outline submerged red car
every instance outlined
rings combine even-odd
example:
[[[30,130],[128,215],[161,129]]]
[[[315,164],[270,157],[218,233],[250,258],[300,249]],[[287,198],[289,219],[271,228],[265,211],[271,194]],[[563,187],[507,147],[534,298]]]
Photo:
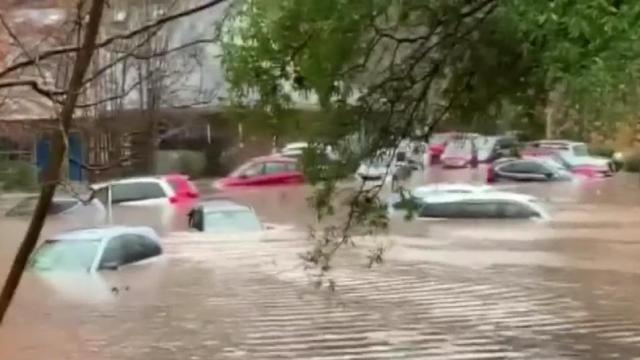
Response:
[[[445,153],[447,147],[451,142],[455,142],[466,139],[473,139],[479,136],[478,134],[474,133],[466,133],[449,132],[445,133],[436,133],[431,136],[429,140],[429,146],[430,164],[437,164],[441,162],[443,154]]]
[[[277,155],[271,156],[257,157],[240,166],[228,176],[219,180],[214,183],[214,188],[221,189],[255,187],[285,185],[300,184],[304,183],[305,179],[296,159]]]
[[[475,147],[474,140],[470,138],[466,138],[448,142],[447,146],[441,156],[440,160],[444,168],[456,168],[475,167],[478,163],[477,148]]]
[[[170,185],[174,192],[174,199],[176,199],[171,202],[177,203],[186,200],[195,199],[199,198],[199,192],[196,186],[192,183],[187,175],[179,174],[171,174],[163,176],[163,177],[166,182]]]

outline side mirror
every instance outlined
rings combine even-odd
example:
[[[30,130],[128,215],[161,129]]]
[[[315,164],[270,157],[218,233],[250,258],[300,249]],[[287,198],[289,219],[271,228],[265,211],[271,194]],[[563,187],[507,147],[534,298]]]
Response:
[[[551,172],[548,172],[544,174],[545,178],[550,179],[552,179],[555,175],[555,174]]]

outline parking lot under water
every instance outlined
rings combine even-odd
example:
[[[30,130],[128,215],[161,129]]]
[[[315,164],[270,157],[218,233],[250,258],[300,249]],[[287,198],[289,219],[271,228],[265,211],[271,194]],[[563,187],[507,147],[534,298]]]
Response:
[[[393,221],[390,236],[367,241],[380,241],[390,246],[382,265],[369,270],[365,265],[367,243],[342,251],[329,275],[336,291],[312,286],[296,255],[310,246],[303,233],[314,217],[305,200],[311,189],[302,187],[236,192],[230,196],[253,206],[264,221],[299,226],[300,236],[257,242],[224,242],[169,232],[186,226],[184,215],[163,225],[152,212],[115,209],[116,222],[149,224],[166,231],[163,241],[167,252],[162,261],[146,266],[134,266],[100,274],[50,275],[26,273],[5,323],[0,328],[0,360],[66,359],[408,359],[640,359],[640,215],[640,180],[637,175],[621,174],[609,179],[565,183],[505,184],[511,190],[533,194],[549,201],[553,220],[546,222],[499,220]],[[27,223],[19,219],[0,219],[0,275],[4,278]],[[415,175],[413,183],[452,181],[482,182],[483,170],[431,170]],[[53,219],[47,223],[44,237],[66,227]]]

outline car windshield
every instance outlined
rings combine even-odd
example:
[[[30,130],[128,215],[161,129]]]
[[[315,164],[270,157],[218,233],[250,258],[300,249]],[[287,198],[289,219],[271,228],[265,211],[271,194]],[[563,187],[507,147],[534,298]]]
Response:
[[[482,137],[475,141],[476,143],[478,158],[481,161],[485,161],[490,157],[491,153],[494,148],[497,141],[497,137]]]
[[[42,244],[32,259],[31,264],[31,268],[38,271],[90,271],[100,247],[101,241],[98,239],[79,239],[77,240],[48,240]]]
[[[443,157],[452,156],[459,156],[470,157],[472,150],[472,140],[464,139],[466,140],[458,140],[449,142],[444,151],[442,155]]]
[[[446,142],[450,137],[450,135],[445,133],[438,133],[430,136],[429,141],[429,143],[433,145],[438,144],[442,144]]]
[[[256,214],[249,210],[230,210],[228,211],[215,211],[206,213],[204,221],[204,231],[214,233],[227,233],[250,232],[258,231],[262,230],[262,225]]]
[[[589,156],[589,154],[587,146],[584,144],[577,144],[579,145],[575,145],[572,147],[574,155],[579,156]]]
[[[248,174],[249,173],[253,173],[254,168],[258,168],[259,164],[256,162],[249,162],[242,165],[235,170],[230,173],[231,178],[232,177],[236,177]]]

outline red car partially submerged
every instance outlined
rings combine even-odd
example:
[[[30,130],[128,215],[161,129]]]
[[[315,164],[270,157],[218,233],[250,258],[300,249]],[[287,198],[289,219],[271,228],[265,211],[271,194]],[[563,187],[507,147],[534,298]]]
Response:
[[[257,157],[242,165],[228,176],[219,180],[214,183],[214,187],[218,189],[224,189],[286,185],[301,184],[305,181],[304,176],[298,165],[298,161],[292,158],[276,155],[271,156]]]
[[[458,139],[448,142],[448,143],[444,151],[441,155],[441,161],[443,168],[459,168],[474,167],[478,165],[477,149],[472,138],[464,138],[462,139]]]
[[[431,136],[429,140],[429,144],[430,164],[437,164],[441,162],[443,153],[445,152],[447,147],[449,143],[460,140],[470,138],[474,138],[478,136],[478,134],[472,133],[466,133],[449,132],[445,133],[436,133]]]
[[[163,178],[170,185],[173,190],[175,195],[171,199],[171,203],[178,203],[187,200],[197,199],[199,196],[199,192],[196,186],[192,183],[187,175],[179,174],[170,174],[168,175],[164,175]]]

